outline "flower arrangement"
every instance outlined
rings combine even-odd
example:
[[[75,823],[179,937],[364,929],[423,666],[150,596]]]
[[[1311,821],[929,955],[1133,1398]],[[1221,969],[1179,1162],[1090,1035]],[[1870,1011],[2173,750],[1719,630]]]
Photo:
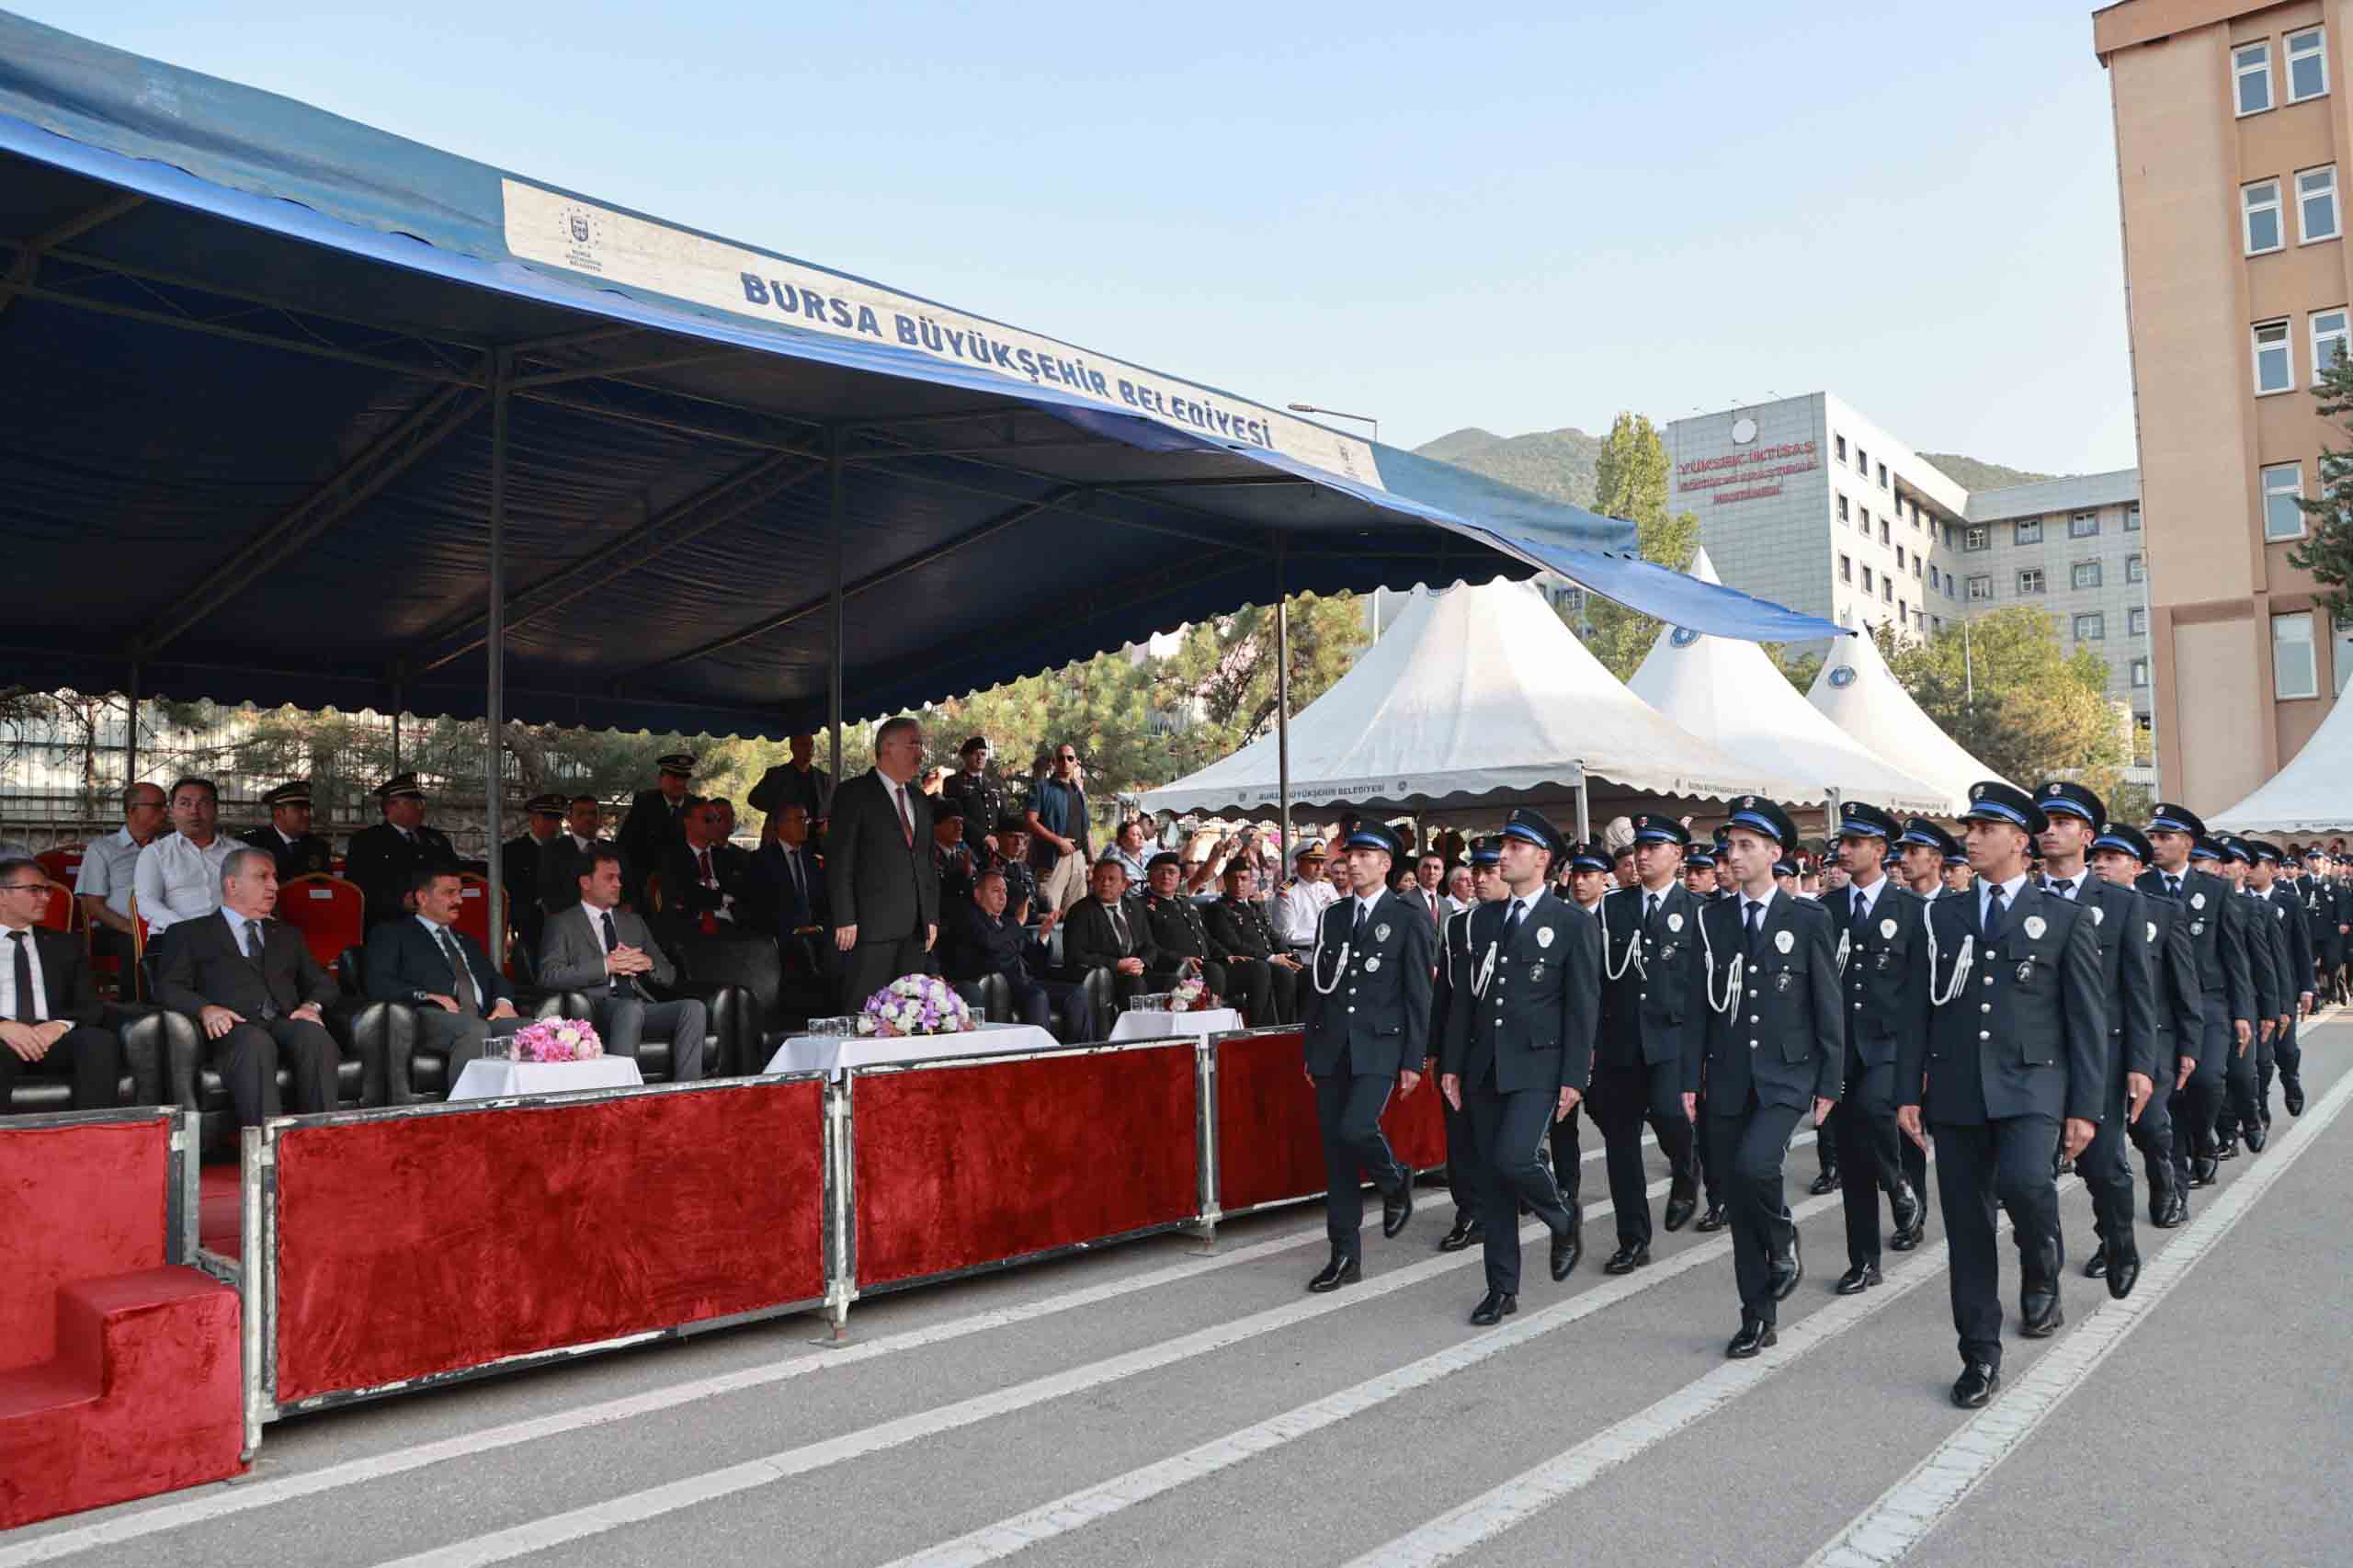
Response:
[[[589,1060],[604,1055],[603,1044],[592,1025],[585,1020],[563,1018],[536,1020],[513,1036],[513,1053],[517,1062],[555,1062]]]
[[[901,977],[871,994],[860,1011],[875,1034],[887,1037],[928,1035],[963,1032],[978,1027],[967,1004],[944,980],[926,974],[917,973]]]
[[[1170,993],[1169,1008],[1173,1013],[1201,1009],[1214,1005],[1215,999],[1209,994],[1204,981],[1198,977],[1184,980],[1175,986]]]

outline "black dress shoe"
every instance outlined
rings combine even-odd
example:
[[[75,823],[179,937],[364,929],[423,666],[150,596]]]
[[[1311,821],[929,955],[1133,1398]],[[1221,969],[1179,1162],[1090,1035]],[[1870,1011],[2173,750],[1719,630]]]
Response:
[[[1852,1267],[1841,1276],[1835,1287],[1836,1294],[1848,1296],[1863,1293],[1867,1289],[1881,1285],[1884,1279],[1880,1265],[1874,1263]]]
[[[2027,1338],[2046,1338],[2053,1335],[2063,1324],[2057,1278],[2029,1279],[2022,1286],[2020,1335]]]
[[[1741,1328],[1727,1345],[1725,1354],[1728,1358],[1751,1358],[1763,1349],[1776,1345],[1778,1341],[1775,1326],[1744,1317]]]
[[[1384,1237],[1392,1238],[1399,1234],[1410,1221],[1415,1208],[1410,1176],[1395,1196],[1383,1195],[1383,1211],[1382,1231]]]
[[[2087,1278],[2101,1278],[2107,1276],[2109,1268],[2108,1253],[2105,1242],[2097,1245],[2085,1265],[2085,1273]]]
[[[2285,1108],[2291,1116],[2301,1117],[2305,1108],[2305,1096],[2299,1077],[2281,1074],[2281,1085]]]
[[[1837,1190],[1840,1185],[1840,1176],[1836,1166],[1822,1169],[1808,1189],[1811,1194],[1820,1196]]]
[[[1470,1315],[1469,1322],[1475,1326],[1492,1326],[1499,1323],[1504,1317],[1517,1313],[1517,1294],[1489,1290]]]
[[[1693,1229],[1699,1233],[1712,1233],[1722,1229],[1728,1221],[1724,1207],[1719,1203],[1710,1203]]]
[[[2234,1136],[2219,1142],[2213,1159],[2220,1161],[2234,1160],[2238,1154],[2237,1142]]]
[[[1615,1276],[1627,1274],[1649,1264],[1652,1258],[1647,1245],[1626,1246],[1621,1245],[1604,1265],[1605,1273]]]
[[[1688,1193],[1678,1195],[1671,1191],[1665,1209],[1664,1228],[1670,1233],[1679,1232],[1683,1226],[1690,1221],[1698,1208],[1696,1195]]]
[[[1998,1371],[1988,1363],[1972,1362],[1966,1365],[1963,1372],[1953,1385],[1951,1395],[1954,1404],[1964,1409],[1983,1408],[2001,1385]]]
[[[1550,1251],[1550,1273],[1554,1281],[1564,1280],[1581,1258],[1583,1250],[1582,1234],[1583,1214],[1581,1205],[1572,1205],[1569,1210],[1573,1223],[1566,1232],[1553,1234]]]
[[[1312,1278],[1306,1288],[1312,1293],[1325,1293],[1346,1285],[1359,1282],[1362,1278],[1359,1258],[1335,1254],[1324,1268]]]
[[[2128,1244],[2114,1249],[2106,1275],[2109,1292],[2112,1299],[2121,1300],[2129,1295],[2136,1282],[2141,1269],[2141,1261],[2136,1250]]]
[[[2259,1120],[2246,1125],[2243,1135],[2246,1149],[2250,1154],[2261,1153],[2266,1145],[2268,1131]]]
[[[1438,1243],[1438,1250],[1447,1253],[1460,1252],[1482,1238],[1483,1227],[1478,1219],[1461,1216]]]
[[[1785,1300],[1792,1293],[1803,1276],[1800,1233],[1793,1229],[1789,1252],[1786,1257],[1778,1257],[1772,1260],[1769,1289],[1775,1301]]]
[[[2186,1189],[2177,1189],[2172,1193],[2165,1219],[2158,1222],[2165,1228],[2177,1228],[2185,1223],[2189,1217],[2190,1210]]]
[[[2212,1187],[2218,1179],[2217,1157],[2212,1155],[2193,1156],[2189,1184],[2191,1189]]]
[[[1896,1232],[1901,1236],[1925,1221],[1925,1203],[1919,1195],[1914,1192],[1907,1183],[1901,1183],[1890,1200]],[[1914,1235],[1913,1242],[1916,1244],[1917,1236]],[[1902,1250],[1910,1250],[1908,1244]]]

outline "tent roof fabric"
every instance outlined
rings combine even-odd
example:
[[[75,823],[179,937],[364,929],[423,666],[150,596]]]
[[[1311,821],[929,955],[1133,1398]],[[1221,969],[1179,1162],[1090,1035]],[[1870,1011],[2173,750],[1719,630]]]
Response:
[[[1824,623],[1740,595],[1698,588],[1632,556],[1634,529],[1241,398],[783,256],[671,226],[258,91],[116,51],[0,13],[0,301],[10,372],[0,380],[0,514],[18,580],[40,586],[0,641],[13,680],[112,690],[139,665],[143,692],[473,717],[483,712],[492,519],[498,512],[506,575],[505,712],[537,722],[774,735],[813,727],[828,708],[834,559],[846,586],[843,675],[851,713],[886,712],[1050,667],[1286,591],[1331,592],[1557,570],[1608,597],[1742,637],[1818,637]]]
[[[1870,636],[1855,636],[1836,642],[1807,695],[1808,701],[1850,736],[1880,755],[1903,758],[1903,769],[1945,793],[1949,805],[1939,814],[1955,815],[1966,807],[1971,785],[1982,780],[2004,780],[1954,741],[1921,710],[1892,672]]]
[[[1339,681],[1290,720],[1291,796],[1295,806],[1444,809],[1552,795],[1574,790],[1587,773],[1651,795],[1724,797],[1768,790],[1771,781],[1649,708],[1608,673],[1538,594],[1519,583],[1499,582],[1415,595],[1382,636]],[[1146,809],[1171,812],[1255,810],[1278,801],[1277,739],[1269,733],[1199,772],[1142,796]]]
[[[1895,767],[1838,727],[1798,693],[1763,651],[1753,643],[1706,635],[1692,627],[1666,626],[1629,683],[1633,693],[1683,726],[1764,774],[1795,781],[1795,792],[1785,799],[1805,802],[1823,801],[1831,790],[1895,811],[1948,813],[1955,804],[1946,793]],[[1695,578],[1713,583],[1716,571],[1703,548],[1688,570]],[[1853,637],[1842,630],[1832,657],[1840,656]]]
[[[2304,745],[2283,767],[2252,793],[2225,811],[2207,818],[2209,826],[2221,832],[2320,835],[2353,831],[2353,702],[2340,698]]]

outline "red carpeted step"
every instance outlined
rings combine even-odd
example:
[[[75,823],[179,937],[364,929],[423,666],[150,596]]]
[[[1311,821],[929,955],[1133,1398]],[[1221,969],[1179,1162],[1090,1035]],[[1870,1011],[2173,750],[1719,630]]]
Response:
[[[235,1164],[204,1165],[199,1175],[199,1244],[207,1250],[233,1259],[242,1254],[240,1169]]]

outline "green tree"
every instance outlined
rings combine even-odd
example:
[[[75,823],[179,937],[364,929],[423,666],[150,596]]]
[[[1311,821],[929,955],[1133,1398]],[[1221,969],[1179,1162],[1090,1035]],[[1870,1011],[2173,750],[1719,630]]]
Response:
[[[2340,624],[2353,621],[2353,449],[2325,448],[2318,460],[2322,494],[2298,503],[2307,517],[2308,537],[2289,549],[2286,559],[2292,567],[2309,573],[2321,589],[2314,601]],[[2322,415],[2353,434],[2353,358],[2333,357],[2313,393]]]
[[[1277,703],[1277,635],[1272,609],[1250,606],[1236,613],[1190,626],[1176,652],[1155,673],[1154,686],[1158,706],[1170,729],[1160,765],[1165,775],[1150,781],[1162,784],[1214,762],[1273,730]],[[1289,601],[1290,697],[1293,714],[1312,703],[1345,674],[1367,642],[1361,604],[1353,596],[1300,596]]]
[[[2131,722],[2106,695],[2106,663],[2089,648],[2063,651],[2052,615],[2030,607],[2016,607],[1953,625],[1924,641],[1904,638],[1887,627],[1874,633],[1892,669],[1920,708],[1957,743],[1994,770],[2026,788],[2055,776],[2080,779],[2108,797],[2114,797],[2131,757]]]
[[[1635,523],[1642,558],[1678,571],[1688,568],[1699,545],[1699,522],[1694,513],[1667,513],[1668,459],[1659,432],[1645,416],[1625,412],[1618,415],[1596,460],[1597,490],[1595,511]],[[1563,618],[1581,631],[1591,653],[1621,681],[1631,676],[1655,641],[1663,623],[1655,619],[1589,593],[1578,609],[1563,608]]]

